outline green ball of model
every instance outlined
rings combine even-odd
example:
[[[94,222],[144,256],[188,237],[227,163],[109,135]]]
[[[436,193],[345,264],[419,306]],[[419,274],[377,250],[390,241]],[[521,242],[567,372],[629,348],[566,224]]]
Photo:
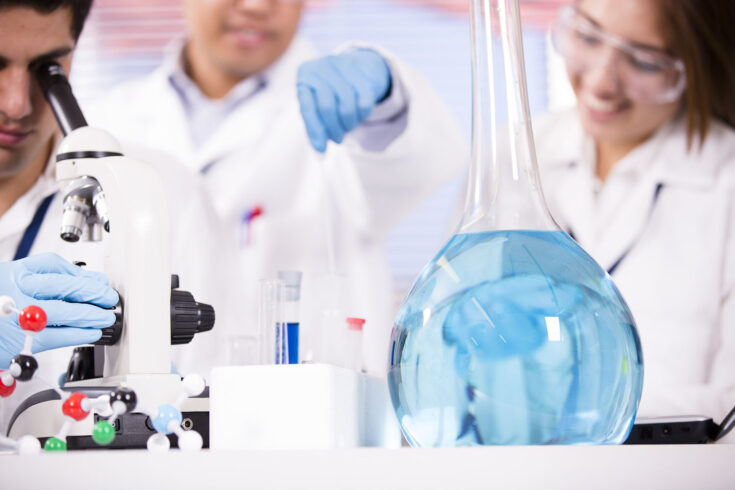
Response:
[[[67,451],[67,446],[66,442],[58,438],[54,437],[50,437],[44,444],[44,450],[49,452],[60,451]]]
[[[105,420],[100,420],[94,424],[92,435],[93,440],[98,444],[103,446],[110,444],[114,440],[115,436],[115,429],[110,423]]]

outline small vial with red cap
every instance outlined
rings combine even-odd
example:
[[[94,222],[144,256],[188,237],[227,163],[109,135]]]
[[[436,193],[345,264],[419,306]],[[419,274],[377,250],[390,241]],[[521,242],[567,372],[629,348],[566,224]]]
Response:
[[[357,372],[364,372],[362,346],[363,327],[366,319],[354,317],[346,317],[346,332],[344,335],[345,343],[345,347],[344,351],[345,355],[343,363],[344,367],[351,369]]]

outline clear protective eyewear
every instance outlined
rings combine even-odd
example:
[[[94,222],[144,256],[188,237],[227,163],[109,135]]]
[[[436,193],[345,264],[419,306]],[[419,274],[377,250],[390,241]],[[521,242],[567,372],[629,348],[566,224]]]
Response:
[[[672,56],[657,48],[643,47],[605,31],[572,5],[561,9],[552,34],[552,41],[555,49],[565,60],[568,72],[578,74],[613,62],[615,78],[630,99],[646,103],[666,103],[675,101],[680,97],[686,86],[686,73],[683,61]]]

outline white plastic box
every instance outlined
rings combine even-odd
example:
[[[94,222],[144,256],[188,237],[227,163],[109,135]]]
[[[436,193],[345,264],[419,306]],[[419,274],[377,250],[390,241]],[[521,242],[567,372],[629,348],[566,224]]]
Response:
[[[210,448],[215,450],[270,449],[329,449],[366,446],[400,447],[401,435],[389,397],[386,380],[338,367],[324,364],[300,364],[294,365],[233,366],[214,368],[210,385]]]

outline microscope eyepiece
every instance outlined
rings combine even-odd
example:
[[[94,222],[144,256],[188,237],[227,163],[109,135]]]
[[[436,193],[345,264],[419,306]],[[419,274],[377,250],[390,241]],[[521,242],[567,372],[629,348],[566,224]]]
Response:
[[[47,99],[60,126],[64,134],[67,135],[75,129],[88,125],[74,96],[66,75],[61,65],[55,62],[44,62],[37,66],[34,71],[38,82]]]

